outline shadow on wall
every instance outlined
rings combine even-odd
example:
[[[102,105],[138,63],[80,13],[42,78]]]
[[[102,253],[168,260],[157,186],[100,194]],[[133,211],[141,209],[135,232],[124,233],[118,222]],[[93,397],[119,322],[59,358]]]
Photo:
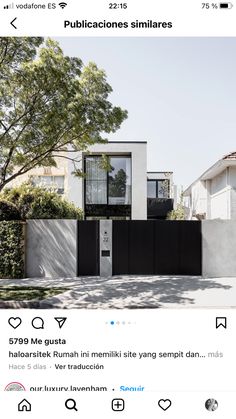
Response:
[[[76,265],[77,251],[76,246],[77,224],[77,220],[28,220],[26,228],[26,275],[29,277],[51,277],[76,276]]]

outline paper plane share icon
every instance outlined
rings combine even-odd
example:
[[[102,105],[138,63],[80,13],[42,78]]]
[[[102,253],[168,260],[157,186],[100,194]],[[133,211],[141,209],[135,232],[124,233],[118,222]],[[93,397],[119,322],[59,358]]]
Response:
[[[67,317],[55,317],[54,319],[56,320],[58,324],[60,329],[62,328],[65,323],[67,319]]]

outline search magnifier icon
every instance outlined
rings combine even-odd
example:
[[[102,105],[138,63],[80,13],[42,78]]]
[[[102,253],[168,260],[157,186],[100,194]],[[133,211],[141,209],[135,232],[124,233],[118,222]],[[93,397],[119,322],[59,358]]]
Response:
[[[78,411],[77,407],[76,406],[76,401],[73,399],[67,399],[65,402],[65,407],[69,410],[73,410]]]

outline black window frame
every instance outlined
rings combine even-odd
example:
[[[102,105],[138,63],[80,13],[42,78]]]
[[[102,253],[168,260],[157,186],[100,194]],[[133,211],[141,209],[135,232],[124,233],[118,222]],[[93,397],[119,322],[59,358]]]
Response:
[[[116,154],[100,153],[102,154],[98,154],[84,155],[83,158],[83,168],[85,175],[83,186],[84,192],[83,190],[84,202],[84,213],[85,219],[88,217],[106,217],[107,220],[113,217],[126,217],[131,219],[132,195],[132,153],[123,154],[125,153],[120,154]],[[106,182],[106,200],[107,200],[106,204],[87,204],[86,199],[86,159],[93,157],[101,157],[104,154],[109,158],[130,158],[131,166],[131,189],[130,196],[131,204],[109,204],[109,171],[107,171]]]
[[[155,182],[156,184],[156,194],[155,198],[147,196],[148,199],[169,199],[170,197],[170,179],[147,179],[147,182]],[[164,197],[159,197],[158,194],[158,182],[164,182],[162,181],[168,182],[168,197],[162,198]]]

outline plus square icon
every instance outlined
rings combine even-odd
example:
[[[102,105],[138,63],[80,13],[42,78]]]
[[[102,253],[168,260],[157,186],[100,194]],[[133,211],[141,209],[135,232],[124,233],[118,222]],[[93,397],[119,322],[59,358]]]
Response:
[[[125,407],[125,403],[123,399],[113,399],[112,402],[112,410],[115,411],[123,411]]]

